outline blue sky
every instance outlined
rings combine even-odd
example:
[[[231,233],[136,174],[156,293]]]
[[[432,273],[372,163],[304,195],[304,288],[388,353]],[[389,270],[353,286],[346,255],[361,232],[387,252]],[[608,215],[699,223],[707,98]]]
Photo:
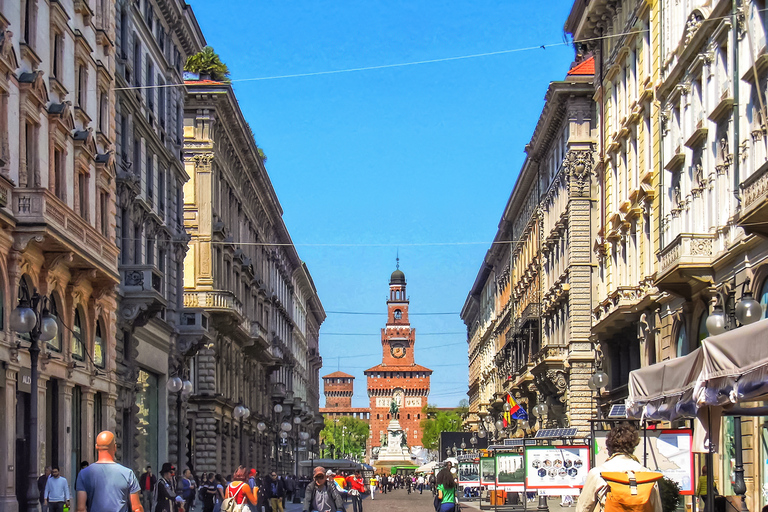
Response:
[[[230,67],[240,105],[268,159],[267,168],[285,213],[284,218],[301,257],[307,262],[326,311],[379,313],[374,315],[329,314],[321,329],[322,376],[338,369],[357,376],[353,406],[368,406],[363,370],[381,362],[380,330],[385,323],[389,276],[399,250],[401,268],[407,275],[412,325],[416,328],[416,361],[434,370],[430,403],[454,407],[467,393],[467,364],[466,327],[458,316],[492,239],[524,157],[524,150],[539,116],[548,82],[563,79],[573,58],[573,49],[565,44],[562,29],[572,1],[523,2],[517,1],[316,1],[190,0],[207,41]],[[459,60],[355,72],[241,82],[237,79],[271,77],[396,64],[494,52],[555,43],[552,47]],[[424,315],[419,313],[455,313],[447,315]]]

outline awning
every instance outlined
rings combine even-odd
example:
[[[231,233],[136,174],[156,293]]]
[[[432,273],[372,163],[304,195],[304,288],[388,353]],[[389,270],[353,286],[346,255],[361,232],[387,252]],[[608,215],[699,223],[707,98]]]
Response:
[[[628,397],[626,401],[628,417],[640,419],[644,418],[654,420],[672,420],[695,417],[697,408],[694,397],[694,389],[698,381],[703,365],[703,350],[699,348],[688,355],[669,360],[630,372],[628,388]]]

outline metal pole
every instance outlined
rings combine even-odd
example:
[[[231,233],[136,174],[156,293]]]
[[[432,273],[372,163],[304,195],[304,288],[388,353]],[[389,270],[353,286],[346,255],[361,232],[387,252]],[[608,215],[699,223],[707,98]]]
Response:
[[[177,423],[177,459],[178,471],[183,474],[182,461],[182,451],[183,447],[182,442],[182,424],[181,413],[182,409],[181,404],[181,390],[177,394],[177,406],[176,411],[177,415],[176,419]]]
[[[742,501],[741,512],[748,512],[745,499],[746,487],[744,479],[743,454],[742,443],[741,416],[733,416],[734,426],[734,433],[735,465],[734,472],[735,476],[734,480],[733,489],[734,493],[740,496]]]
[[[29,511],[37,511],[39,504],[39,492],[37,487],[38,455],[38,382],[39,378],[38,359],[40,349],[38,343],[40,332],[40,315],[37,309],[37,301],[33,300],[33,308],[37,317],[36,325],[30,333],[31,344],[29,349],[31,370],[31,384],[30,388],[31,392],[30,400],[29,423],[30,432],[29,439],[29,465],[27,499],[27,506]],[[80,435],[79,431],[76,435]]]

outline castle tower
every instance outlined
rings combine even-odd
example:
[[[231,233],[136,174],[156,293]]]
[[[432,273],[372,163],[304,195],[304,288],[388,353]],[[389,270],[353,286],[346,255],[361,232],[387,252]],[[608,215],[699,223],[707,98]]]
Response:
[[[431,370],[415,363],[414,357],[415,329],[411,327],[409,319],[409,302],[406,292],[406,277],[399,267],[391,274],[387,304],[387,323],[381,331],[382,363],[365,371],[367,379],[370,404],[371,447],[381,446],[381,439],[387,435],[387,427],[391,419],[389,410],[393,400],[399,405],[399,423],[407,434],[408,447],[422,446],[422,433],[420,427],[422,416],[422,407],[426,405],[430,387]]]
[[[354,389],[354,376],[338,371],[323,377],[324,387],[324,393],[326,401],[325,407],[329,409],[350,409]]]

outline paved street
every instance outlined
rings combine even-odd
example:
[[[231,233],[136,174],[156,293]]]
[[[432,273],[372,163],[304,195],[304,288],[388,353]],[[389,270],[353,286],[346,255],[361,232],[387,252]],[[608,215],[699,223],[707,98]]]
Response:
[[[363,500],[363,512],[433,512],[432,503],[432,494],[425,492],[422,496],[417,493],[408,495],[406,490],[397,490],[386,494],[376,493],[375,500],[371,500],[368,493]],[[302,512],[302,504],[288,504],[286,508],[286,512]],[[354,512],[351,501],[347,501],[346,512]]]

